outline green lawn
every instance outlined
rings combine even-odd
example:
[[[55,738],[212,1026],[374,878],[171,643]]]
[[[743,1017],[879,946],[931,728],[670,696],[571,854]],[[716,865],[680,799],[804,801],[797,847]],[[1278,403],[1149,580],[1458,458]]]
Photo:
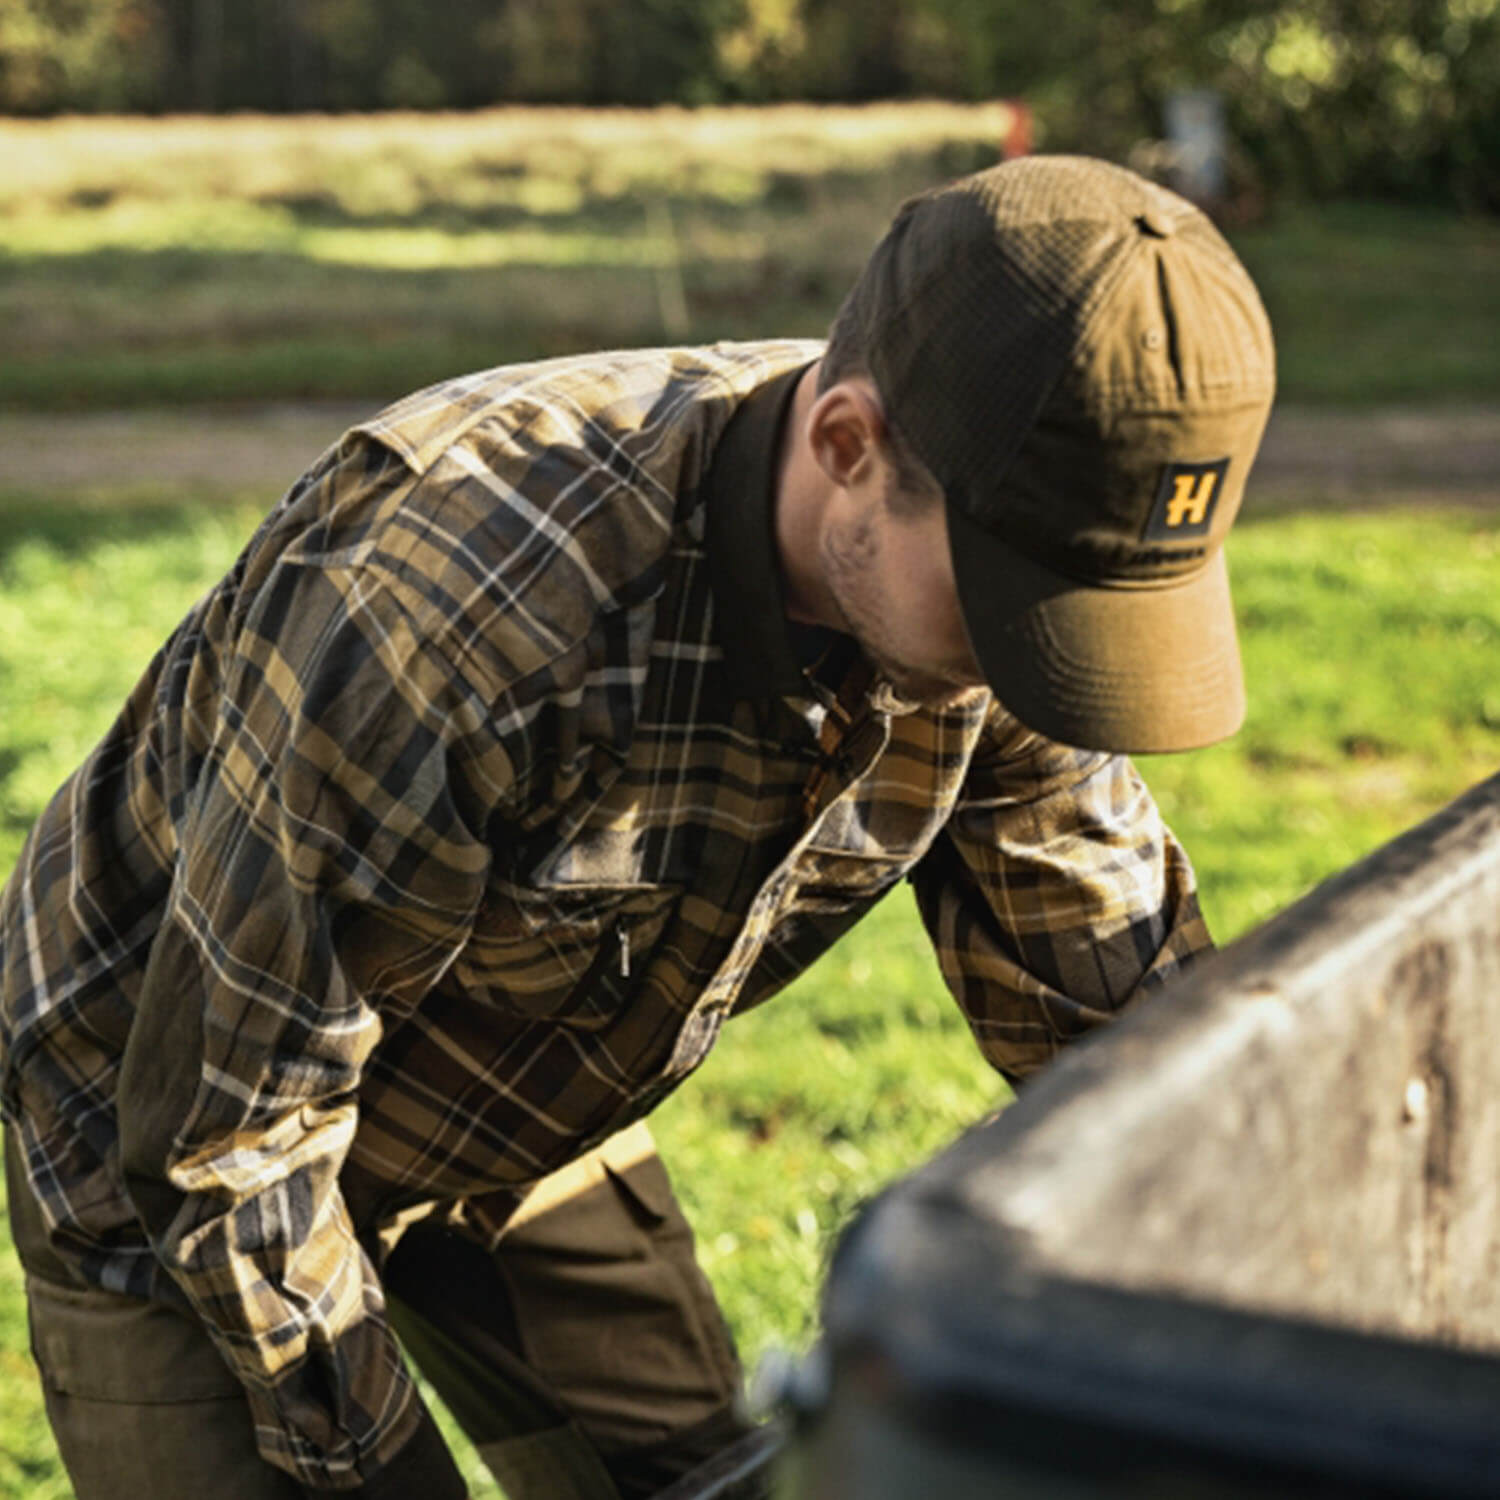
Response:
[[[1231,548],[1253,710],[1244,733],[1225,747],[1150,762],[1146,775],[1196,859],[1210,921],[1221,939],[1232,937],[1447,800],[1500,764],[1500,591],[1494,588],[1500,537],[1492,515],[1430,512],[1280,516],[1243,523]],[[895,897],[776,1003],[736,1024],[699,1076],[657,1115],[659,1138],[700,1234],[701,1251],[751,1361],[771,1342],[802,1344],[810,1334],[813,1293],[835,1229],[862,1199],[1002,1100],[1004,1091],[980,1062],[935,973],[906,895]],[[218,502],[137,490],[60,499],[0,494],[0,872],[8,870],[31,818],[101,730],[139,670],[190,600],[227,564],[267,498],[235,495]],[[0,1500],[65,1495],[29,1373],[17,1270],[6,1246],[0,1265]]]
[[[493,111],[472,116],[262,120],[0,122],[0,316],[9,348],[0,369],[0,403],[48,407],[321,395],[387,398],[460,370],[587,348],[762,334],[819,334],[894,205],[911,191],[993,160],[1001,122],[995,108],[926,105],[842,110]]]
[[[7,331],[0,404],[40,408],[335,396],[381,401],[456,371],[586,348],[753,335],[819,335],[894,207],[908,192],[994,161],[1002,123],[996,107],[931,104],[818,110],[494,111],[472,115],[302,119],[0,121],[0,325]],[[1284,397],[1319,401],[1500,401],[1500,221],[1421,209],[1359,204],[1313,207],[1274,203],[1264,222],[1234,235],[1263,288],[1279,339]]]
[[[1274,209],[1264,224],[1230,236],[1261,289],[1276,332],[1281,395],[1290,400],[1323,403],[1479,402],[1500,400],[1500,219],[1373,203],[1335,203],[1328,206]]]
[[[463,368],[602,345],[821,331],[895,203],[910,190],[992,161],[1000,124],[994,109],[931,105],[865,109],[622,113],[544,111],[382,119],[0,122],[0,405],[49,409],[341,395],[377,402]],[[1149,763],[1147,777],[1196,859],[1211,925],[1228,939],[1446,801],[1500,763],[1500,600],[1495,519],[1474,512],[1249,517],[1231,547],[1253,709],[1246,730],[1229,746]],[[658,1132],[746,1355],[808,1338],[814,1289],[836,1228],[861,1199],[1003,1100],[941,987],[903,893],[773,1005],[735,1025],[697,1079],[658,1114]],[[62,495],[0,494],[0,879],[46,797],[83,756],[185,606],[226,564],[272,497],[134,488]],[[1338,403],[1500,401],[1500,223],[1385,207],[1276,205],[1265,223],[1235,235],[1277,324],[1284,397]],[[18,1270],[0,1233],[0,1500],[66,1496],[29,1368]]]

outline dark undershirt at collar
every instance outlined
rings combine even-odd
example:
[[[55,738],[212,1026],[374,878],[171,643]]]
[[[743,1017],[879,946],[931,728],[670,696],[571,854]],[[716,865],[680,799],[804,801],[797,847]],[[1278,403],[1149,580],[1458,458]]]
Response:
[[[738,407],[715,449],[702,489],[706,506],[708,558],[715,605],[715,631],[724,650],[731,688],[737,698],[764,700],[776,696],[806,695],[808,685],[803,673],[806,632],[790,625],[775,548],[773,502],[782,436],[794,393],[807,366],[781,374],[758,388]]]

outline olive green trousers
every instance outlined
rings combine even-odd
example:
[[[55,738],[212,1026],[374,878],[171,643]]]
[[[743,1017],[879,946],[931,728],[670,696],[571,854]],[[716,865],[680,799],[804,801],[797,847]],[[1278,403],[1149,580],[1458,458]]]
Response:
[[[538,1186],[490,1246],[444,1224],[421,1220],[406,1229],[385,1262],[383,1277],[390,1317],[410,1357],[439,1393],[511,1500],[643,1500],[744,1434],[738,1362],[714,1296],[693,1255],[692,1236],[647,1131],[636,1125]],[[291,1500],[302,1493],[290,1478],[258,1457],[245,1397],[201,1326],[176,1309],[78,1285],[55,1258],[8,1137],[6,1155],[11,1228],[26,1274],[33,1351],[41,1373],[48,1415],[79,1500],[150,1494],[158,1500]]]

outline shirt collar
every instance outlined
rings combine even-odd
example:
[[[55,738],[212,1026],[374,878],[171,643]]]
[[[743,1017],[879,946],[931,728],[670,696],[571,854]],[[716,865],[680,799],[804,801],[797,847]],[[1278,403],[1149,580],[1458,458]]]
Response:
[[[754,390],[736,410],[715,449],[704,484],[710,577],[715,603],[715,632],[723,649],[732,689],[737,697],[754,699],[807,694],[801,658],[787,614],[774,537],[774,499],[779,455],[787,416],[805,365],[777,376]]]

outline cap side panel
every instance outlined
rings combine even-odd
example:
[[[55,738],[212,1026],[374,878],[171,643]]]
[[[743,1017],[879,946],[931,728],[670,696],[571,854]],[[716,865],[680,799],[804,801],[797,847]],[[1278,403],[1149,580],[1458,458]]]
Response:
[[[945,490],[960,488],[979,495],[1006,470],[1056,385],[1077,342],[1081,324],[1120,279],[1133,247],[1105,224],[1083,219],[1051,227],[1052,246],[1043,246],[1027,231],[996,240],[977,200],[956,195],[943,204],[944,213],[903,225],[871,278],[888,322],[872,346],[872,375],[917,452]],[[1072,267],[1065,275],[1058,267],[1058,241]],[[966,379],[955,381],[954,364],[964,367]]]

